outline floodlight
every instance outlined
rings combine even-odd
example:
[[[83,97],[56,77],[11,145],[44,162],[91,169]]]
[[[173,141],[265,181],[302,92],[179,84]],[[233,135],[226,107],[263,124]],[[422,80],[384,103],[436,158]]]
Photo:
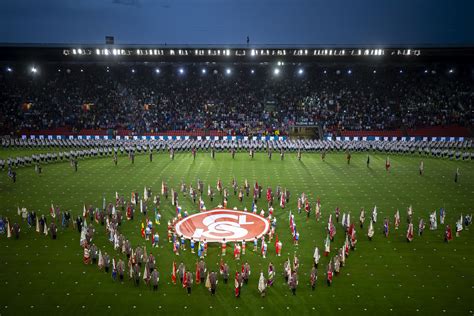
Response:
[[[300,68],[298,71],[298,74],[302,75],[304,72],[304,70]]]
[[[184,74],[184,69],[183,68],[179,68],[179,70],[178,70],[180,74]]]
[[[229,68],[226,69],[226,74],[230,75],[231,73],[231,69]]]
[[[155,71],[158,75],[160,73],[160,69],[158,68],[156,68]]]
[[[14,70],[12,68],[8,67],[6,69],[7,72],[11,72]]]
[[[208,71],[204,68],[201,70],[202,74],[206,74],[207,72]]]
[[[37,73],[37,68],[36,67],[32,67],[31,70],[32,73]]]
[[[274,74],[277,75],[280,73],[280,69],[279,68],[275,68],[274,70]]]

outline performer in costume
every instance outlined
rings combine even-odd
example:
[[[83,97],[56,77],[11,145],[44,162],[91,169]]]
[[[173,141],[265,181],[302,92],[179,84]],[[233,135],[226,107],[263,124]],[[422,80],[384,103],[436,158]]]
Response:
[[[223,240],[221,244],[221,255],[224,256],[226,255],[226,249],[227,247],[226,242],[224,237]]]
[[[270,261],[268,268],[268,278],[267,280],[268,286],[272,286],[274,281],[275,274],[275,270],[273,265]]]

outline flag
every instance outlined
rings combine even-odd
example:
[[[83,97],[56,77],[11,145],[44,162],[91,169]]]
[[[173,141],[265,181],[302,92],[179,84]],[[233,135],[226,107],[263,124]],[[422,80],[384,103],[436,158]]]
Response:
[[[260,293],[263,293],[265,291],[266,287],[266,283],[263,273],[263,271],[260,275],[259,281],[258,284],[258,289]]]
[[[53,203],[51,203],[50,213],[51,217],[55,218],[56,214],[55,213],[55,209]]]
[[[99,250],[98,263],[98,267],[101,268],[104,266],[104,260],[102,255],[101,250]]]
[[[142,238],[145,238],[145,229],[143,221],[141,224],[141,234]]]
[[[143,201],[144,200],[140,199],[140,212],[143,213]]]
[[[413,225],[411,222],[408,226],[407,236],[407,240],[410,241],[414,240],[413,239]]]
[[[103,200],[103,206],[102,204],[104,211],[106,208],[106,200],[104,195]]]
[[[80,237],[80,245],[83,246],[85,245],[86,239],[86,230],[84,228],[81,230]]]
[[[208,272],[207,275],[205,283],[205,287],[209,289],[210,291],[211,286],[209,274]]]
[[[171,277],[173,284],[176,284],[176,264],[173,260],[172,272],[172,276]]]
[[[200,271],[198,263],[196,263],[196,284],[200,284]]]
[[[117,191],[116,192],[115,196],[117,200],[118,198],[119,200],[119,195]]]
[[[9,221],[7,223],[7,238],[11,238],[11,229]]]
[[[220,274],[222,275],[224,272],[224,263],[222,258],[221,257],[220,266]]]
[[[240,286],[238,278],[238,273],[236,270],[235,279],[235,296],[238,297],[240,293],[240,288],[239,288]]]
[[[278,234],[276,234],[275,244],[275,248],[277,248],[277,245],[279,241]]]
[[[147,267],[145,264],[143,276],[143,280],[145,280],[145,282],[149,282],[148,281],[149,276]]]
[[[21,212],[20,208],[18,206],[17,211],[18,216],[20,216]]]
[[[39,234],[40,230],[39,222],[39,218],[37,215],[36,217],[36,232],[38,232]]]
[[[44,235],[48,235],[48,229],[46,223],[44,226],[44,232],[43,230]]]
[[[327,256],[330,252],[330,239],[328,234],[327,237],[325,241],[325,256]]]
[[[161,189],[161,194],[164,195],[165,191],[165,185],[163,181],[162,180]]]
[[[185,270],[184,272],[182,285],[184,289],[187,285],[188,280],[187,279],[187,273]]]
[[[83,206],[83,217],[86,217],[87,216],[87,212],[85,204]]]

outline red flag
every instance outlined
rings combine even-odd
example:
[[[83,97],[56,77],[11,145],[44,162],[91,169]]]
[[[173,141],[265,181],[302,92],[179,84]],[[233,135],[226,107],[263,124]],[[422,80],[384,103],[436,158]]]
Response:
[[[173,276],[171,276],[173,284],[176,284],[176,264],[173,260],[172,275]]]
[[[198,263],[196,263],[196,284],[200,284],[200,271]]]
[[[224,263],[222,258],[221,257],[220,266],[220,273],[223,274],[224,272]]]
[[[235,296],[238,297],[240,292],[240,286],[238,278],[238,273],[236,270],[235,279]]]
[[[182,285],[184,289],[187,285],[187,274],[185,270],[184,272],[183,281]]]
[[[278,234],[276,234],[275,244],[275,248],[277,248],[277,245],[279,241]]]

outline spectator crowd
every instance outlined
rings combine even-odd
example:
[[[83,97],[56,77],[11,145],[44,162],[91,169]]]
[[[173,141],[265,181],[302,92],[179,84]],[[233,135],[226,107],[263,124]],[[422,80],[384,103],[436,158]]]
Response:
[[[374,68],[363,65],[323,67],[319,65],[285,65],[277,75],[271,65],[169,64],[85,64],[43,64],[35,74],[26,70],[28,65],[18,64],[12,71],[0,73],[0,133],[7,134],[25,130],[29,131],[63,128],[78,131],[85,129],[126,129],[138,134],[163,132],[173,130],[218,130],[230,135],[286,135],[292,125],[320,125],[325,132],[348,130],[383,130],[448,125],[472,126],[474,105],[473,76],[470,72],[441,70],[437,71],[415,67],[402,69],[394,66],[378,66]]]

